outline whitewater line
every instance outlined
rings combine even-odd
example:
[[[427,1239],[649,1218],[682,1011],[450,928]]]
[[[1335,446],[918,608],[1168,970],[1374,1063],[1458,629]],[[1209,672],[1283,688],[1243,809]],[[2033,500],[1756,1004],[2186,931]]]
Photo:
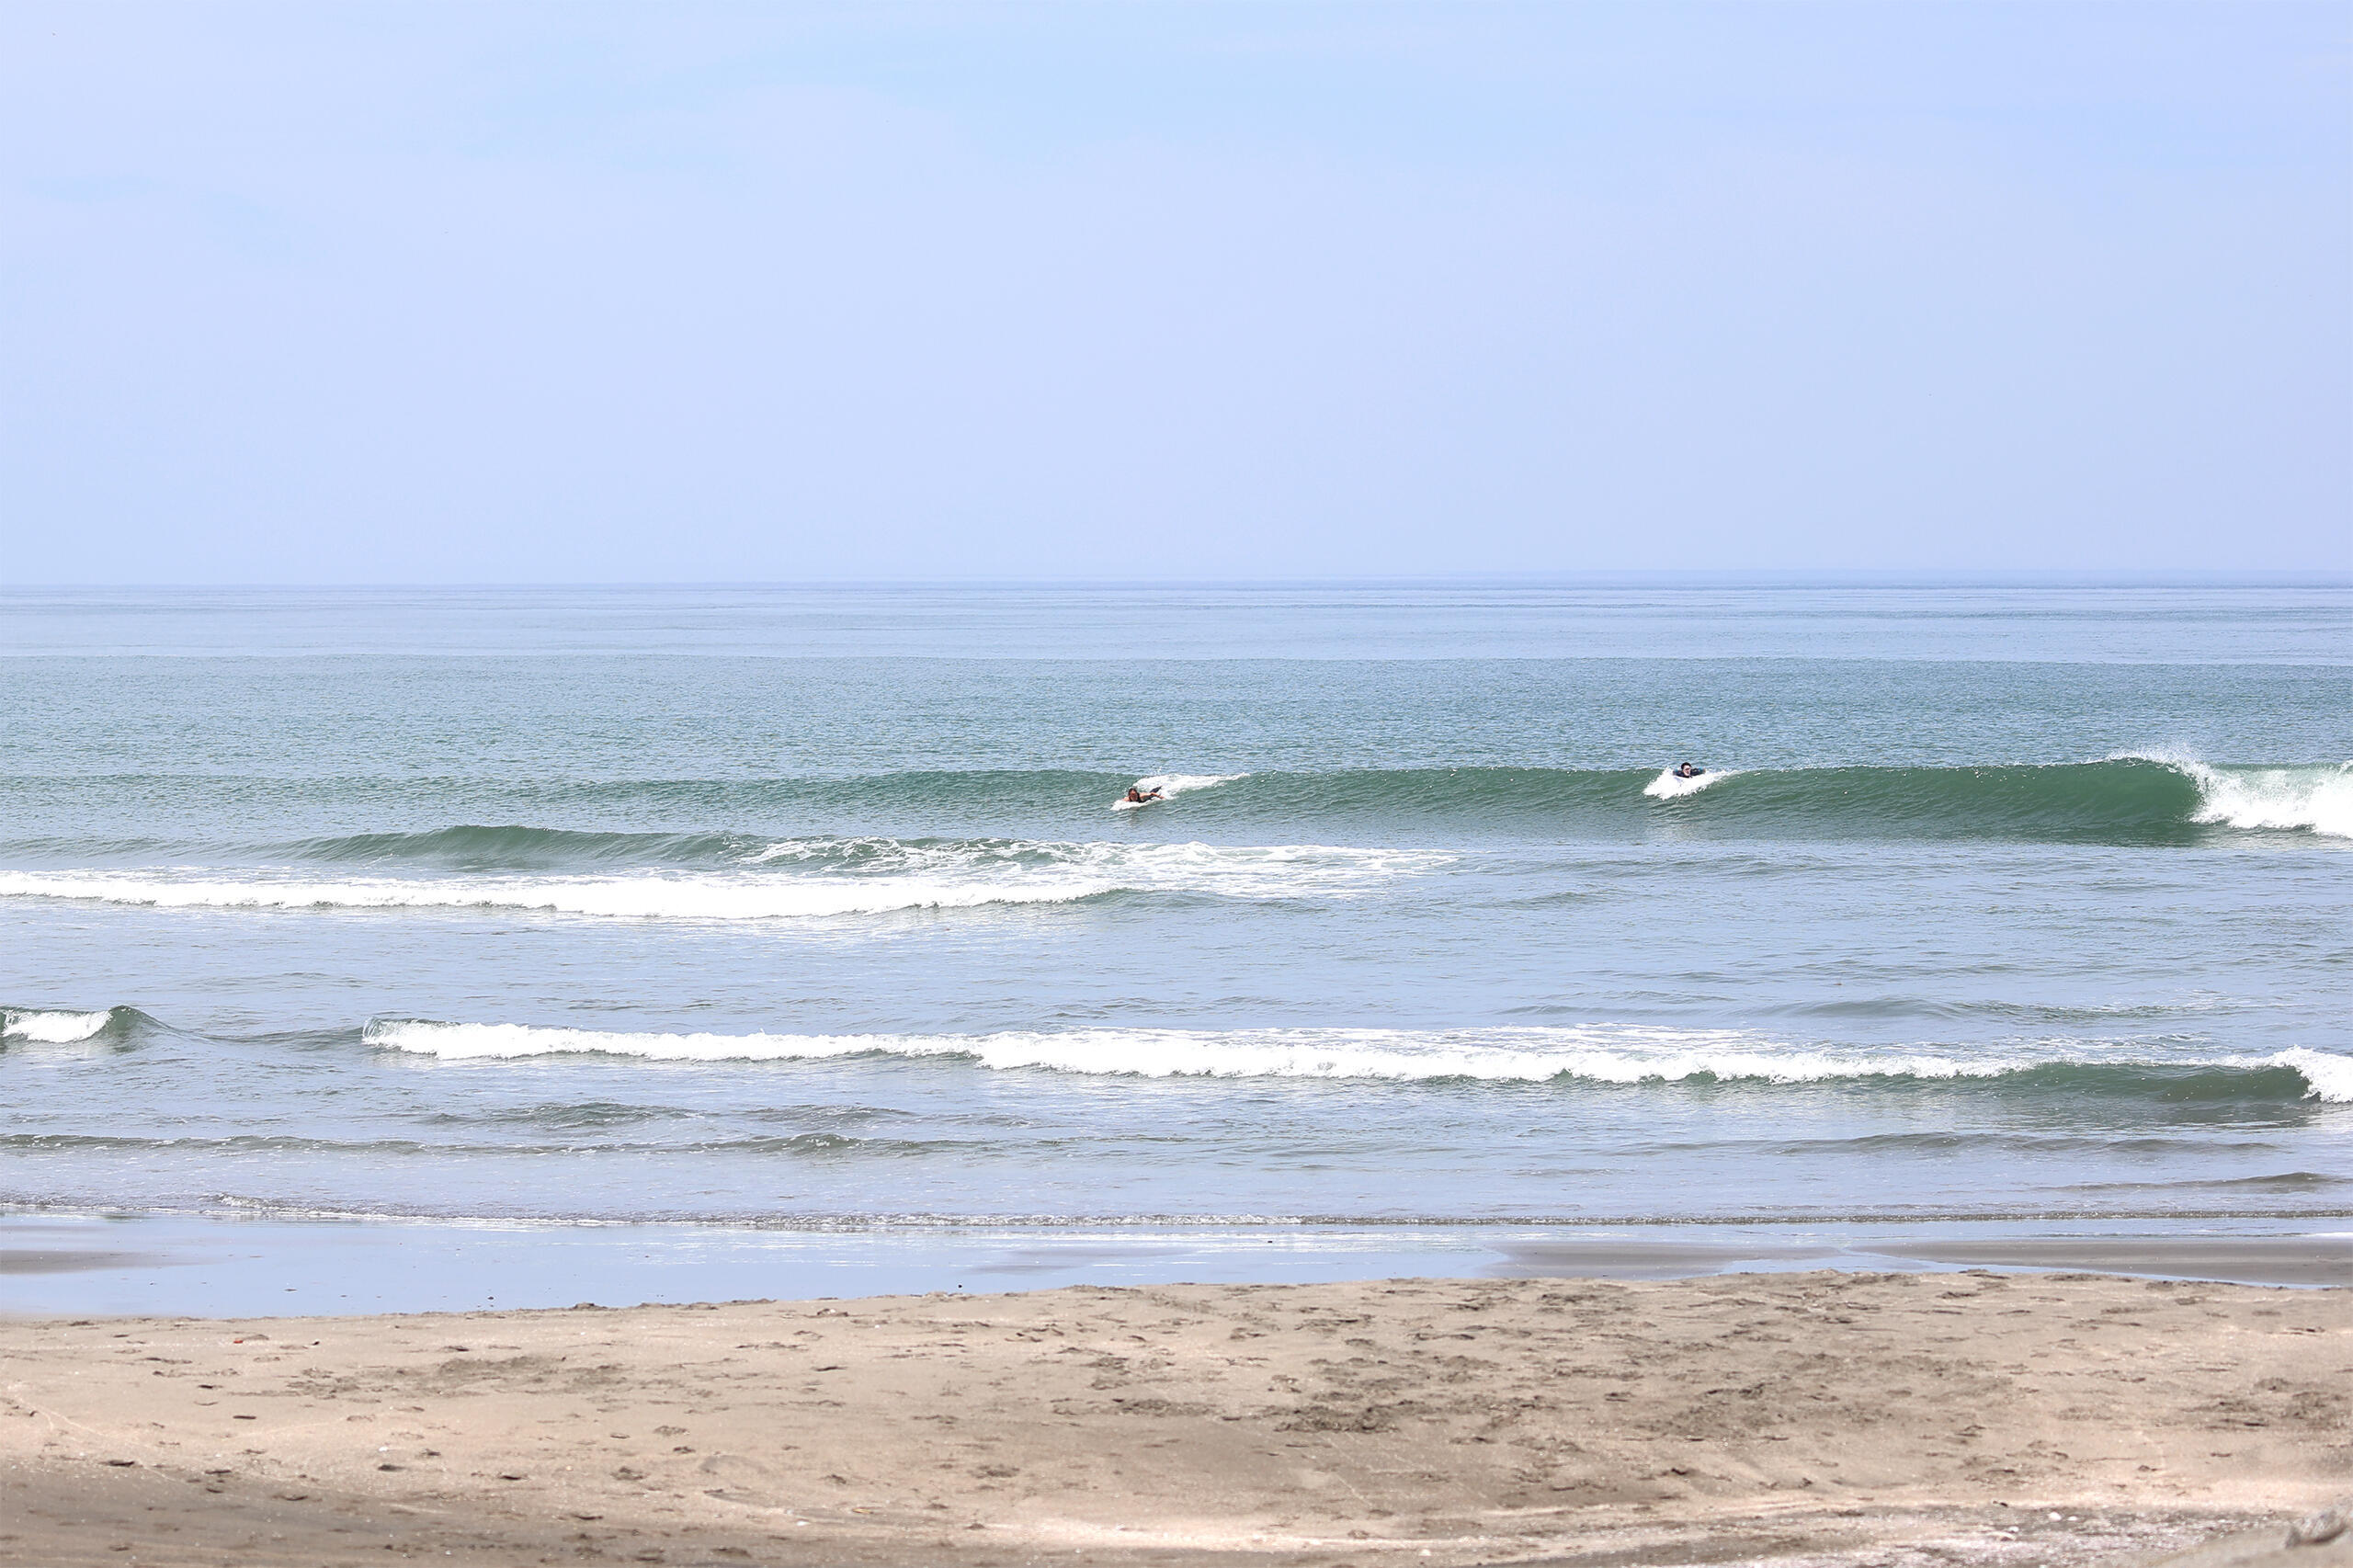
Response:
[[[2269,1056],[2170,1062],[2119,1052],[2043,1058],[2012,1053],[1973,1059],[1929,1052],[1841,1052],[1781,1046],[1747,1031],[1637,1026],[1480,1028],[1442,1031],[1281,1028],[1235,1031],[1101,1028],[972,1035],[630,1032],[521,1025],[379,1019],[367,1024],[362,1038],[373,1046],[459,1061],[605,1053],[677,1062],[820,1061],[867,1055],[969,1060],[991,1070],[1038,1069],[1096,1076],[1321,1079],[1405,1082],[1449,1079],[1536,1083],[1565,1078],[1621,1085],[1715,1081],[1794,1085],[1881,1079],[1924,1081],[1990,1080],[2055,1068],[2082,1067],[2157,1071],[2293,1069],[2323,1101],[2353,1103],[2353,1058],[2296,1047]]]

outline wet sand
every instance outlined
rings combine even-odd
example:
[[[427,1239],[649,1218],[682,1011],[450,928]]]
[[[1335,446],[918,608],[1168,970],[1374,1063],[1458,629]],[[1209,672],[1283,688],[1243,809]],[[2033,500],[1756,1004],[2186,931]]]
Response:
[[[1410,1280],[1300,1286],[1196,1286],[686,1307],[243,1321],[124,1319],[0,1323],[0,1562],[341,1565],[422,1557],[446,1562],[885,1563],[1165,1562],[2051,1562],[2146,1558],[2321,1507],[2353,1490],[2353,1293],[2077,1276],[1808,1273],[1669,1282]]]

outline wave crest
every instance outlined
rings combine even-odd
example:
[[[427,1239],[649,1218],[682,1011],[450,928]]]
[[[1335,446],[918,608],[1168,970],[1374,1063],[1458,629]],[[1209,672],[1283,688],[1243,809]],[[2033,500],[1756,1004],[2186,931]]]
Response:
[[[2270,1063],[2293,1069],[2312,1086],[2312,1096],[2325,1102],[2353,1103],[2353,1056],[2330,1053],[2302,1047],[2287,1050],[2269,1059]]]

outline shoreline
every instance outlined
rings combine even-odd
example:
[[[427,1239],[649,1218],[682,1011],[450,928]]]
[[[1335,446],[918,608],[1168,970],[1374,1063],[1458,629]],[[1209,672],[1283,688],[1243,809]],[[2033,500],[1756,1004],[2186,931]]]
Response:
[[[2110,1219],[1604,1224],[970,1224],[783,1228],[678,1223],[34,1212],[0,1213],[0,1316],[183,1315],[216,1317],[668,1304],[725,1300],[802,1300],[1049,1289],[1068,1285],[1321,1284],[1392,1277],[1680,1278],[1824,1269],[1911,1272],[2079,1270],[2303,1288],[2353,1281],[2353,1217],[2310,1214],[2234,1221]]]
[[[494,1566],[546,1560],[811,1563],[1096,1562],[1339,1563],[2087,1562],[2161,1555],[2256,1521],[2280,1521],[2353,1494],[2353,1290],[2177,1283],[2093,1275],[1811,1271],[1661,1281],[1422,1278],[1309,1285],[1219,1285],[364,1317],[0,1321],[0,1562],[377,1563],[405,1552]]]

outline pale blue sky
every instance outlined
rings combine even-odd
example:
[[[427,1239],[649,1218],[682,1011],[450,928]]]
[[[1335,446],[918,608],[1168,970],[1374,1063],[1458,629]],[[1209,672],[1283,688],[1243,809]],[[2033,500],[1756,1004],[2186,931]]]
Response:
[[[10,4],[0,17],[0,582],[345,582],[1247,577],[1684,569],[2336,570],[2353,568],[2353,16],[2346,4],[1142,5]]]

